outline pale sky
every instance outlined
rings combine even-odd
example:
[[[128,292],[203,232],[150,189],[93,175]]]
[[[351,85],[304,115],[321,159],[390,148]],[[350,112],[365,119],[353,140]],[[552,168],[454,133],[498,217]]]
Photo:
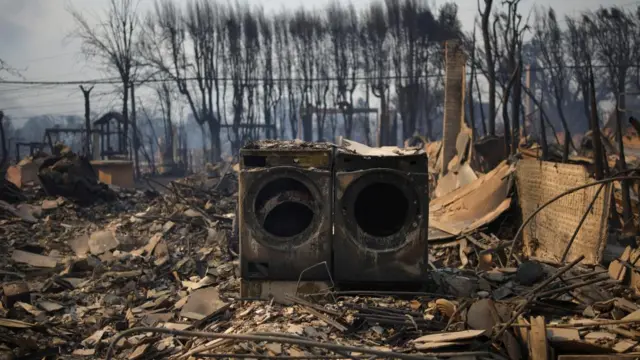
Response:
[[[106,11],[109,0],[0,0],[0,57],[13,66],[21,71],[26,80],[47,81],[62,81],[94,79],[106,76],[96,69],[97,65],[86,61],[80,51],[80,44],[77,40],[67,37],[74,26],[74,21],[67,9],[72,7],[81,11],[90,19],[95,19]],[[20,123],[28,116],[51,113],[56,114],[82,115],[84,111],[82,94],[77,86],[52,86],[48,87],[0,84],[0,108]],[[620,0],[579,0],[543,1],[521,0],[521,12],[525,16],[533,6],[553,6],[560,17],[589,9],[595,9],[600,6],[616,5],[631,8],[639,5],[640,1]],[[321,8],[333,0],[316,0],[312,1],[290,0],[245,0],[246,4],[263,6],[267,12],[286,8],[294,9],[303,5],[310,8]],[[110,85],[97,85],[92,94],[92,109],[102,113],[119,103]],[[477,10],[477,0],[458,0],[459,14],[464,30],[471,31]],[[140,0],[140,10],[145,13],[152,8],[155,0]],[[356,7],[362,7],[369,0],[351,0]],[[446,1],[440,0],[432,1],[434,10]],[[147,98],[147,106],[153,106],[153,99]],[[497,4],[501,4],[502,0],[493,0]]]

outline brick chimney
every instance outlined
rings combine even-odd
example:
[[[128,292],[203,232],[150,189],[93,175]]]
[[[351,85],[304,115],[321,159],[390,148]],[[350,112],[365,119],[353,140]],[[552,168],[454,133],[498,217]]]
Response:
[[[445,48],[445,84],[444,107],[443,129],[442,162],[441,176],[446,175],[449,162],[453,159],[456,154],[456,142],[458,135],[465,124],[464,123],[465,73],[466,57],[459,41],[455,40],[446,41]]]

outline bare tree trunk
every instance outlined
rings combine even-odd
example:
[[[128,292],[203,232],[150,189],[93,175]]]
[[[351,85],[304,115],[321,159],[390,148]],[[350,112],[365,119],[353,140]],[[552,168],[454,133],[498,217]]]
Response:
[[[86,89],[80,84],[80,88],[83,93],[84,98],[85,112],[85,127],[86,135],[84,145],[84,155],[91,158],[91,130],[90,107],[90,94],[94,86]]]
[[[433,130],[432,117],[430,116],[431,108],[430,91],[429,80],[427,77],[424,84],[425,91],[424,112],[426,133],[425,135],[427,140],[430,141],[433,135]]]
[[[203,168],[208,162],[207,142],[206,129],[205,131],[204,123],[200,123],[197,125],[199,125],[202,131],[201,130],[202,140],[202,150]]]
[[[133,147],[132,145],[133,151],[134,161],[136,174],[136,178],[139,178],[141,175],[139,163],[139,137],[138,139],[139,132],[137,126],[135,99],[135,88],[132,82],[131,87],[131,102],[132,110],[131,115],[133,138]]]
[[[509,91],[507,89],[505,92],[505,96],[502,97],[504,102],[502,110],[504,131],[504,136],[503,134],[505,145],[505,153],[508,157],[511,152],[511,130],[510,121],[508,113],[506,101],[509,95],[508,96]]]
[[[556,101],[556,108],[560,117],[562,125],[564,129],[565,133],[565,141],[563,145],[563,163],[567,163],[569,155],[570,150],[570,146],[572,143],[572,137],[566,117],[562,108],[562,104],[560,101]],[[556,100],[558,97],[556,95]]]
[[[297,105],[293,91],[293,86],[289,82],[288,91],[289,106],[288,108],[289,120],[291,129],[291,139],[295,139],[298,131],[297,126],[297,117],[299,116],[297,108]]]
[[[312,125],[313,113],[309,111],[309,107],[311,103],[309,100],[309,94],[310,90],[305,90],[304,103],[304,110],[302,118],[302,125],[303,141],[313,141],[313,127]],[[310,89],[312,85],[307,85],[309,86],[305,86],[306,89]]]
[[[353,113],[354,105],[353,107],[354,102],[353,95],[354,91],[350,91],[349,98],[349,113],[346,114],[346,118],[344,120],[346,121],[345,126],[345,133],[347,138],[352,138],[353,134],[354,118],[354,111]],[[344,117],[344,112],[343,115]]]
[[[483,132],[484,136],[490,135],[489,134],[486,118],[485,116],[483,104],[481,91],[478,83],[477,74],[474,77],[478,97],[478,101],[481,118],[482,128],[483,126]]]
[[[0,159],[0,176],[2,176],[0,179],[4,179],[6,174],[6,166],[8,162],[8,149],[6,136],[3,122],[4,118],[4,114],[0,109],[0,139],[2,147],[2,153]]]
[[[386,91],[382,87],[379,94],[380,102],[380,117],[378,127],[378,146],[385,146],[391,144],[390,133],[390,121],[386,95]],[[375,92],[374,95],[379,96],[375,94]]]
[[[475,114],[473,94],[473,79],[475,75],[475,31],[474,33],[474,42],[473,49],[471,53],[471,70],[469,82],[468,97],[468,101],[469,109],[468,113],[470,121],[469,122],[471,126],[473,138],[476,138],[477,134],[475,122]]]
[[[617,96],[615,101],[616,111],[616,130],[619,149],[619,163],[621,171],[625,171],[627,168],[624,149],[622,123],[622,119],[624,116],[624,111],[619,110],[625,108],[625,97],[624,93],[625,89],[625,85],[624,78],[618,81],[619,86],[617,90]],[[630,193],[629,190],[630,185],[629,181],[622,181],[621,185],[622,189],[623,218],[625,224],[631,221],[633,217],[631,207]]]
[[[123,113],[122,113],[124,121],[123,128],[123,132],[121,135],[121,139],[120,143],[125,152],[129,147],[128,135],[129,119],[128,99],[129,93],[128,82],[123,84],[124,89],[123,92]],[[131,158],[131,152],[128,157]]]
[[[492,4],[494,0],[484,0],[485,4],[485,8],[482,14],[481,27],[483,38],[487,68],[489,87],[489,115],[488,113],[489,120],[488,129],[489,135],[494,136],[495,134],[496,106],[496,85],[495,64],[491,46],[489,23]]]
[[[595,89],[595,83],[591,67],[589,67],[589,80],[591,110],[590,117],[590,125],[593,139],[592,140],[594,151],[595,177],[597,181],[604,178],[604,168],[603,163],[604,159],[602,147],[600,127],[598,118],[596,94]]]
[[[214,162],[220,161],[221,159],[222,151],[221,153],[220,125],[219,121],[208,121],[211,142],[212,158]]]
[[[545,161],[548,160],[548,147],[547,140],[546,129],[544,121],[544,114],[542,110],[542,108],[539,109],[540,123],[540,135],[541,139],[540,139],[542,151],[542,155],[541,160]],[[541,98],[540,103],[541,104],[545,103],[544,102],[544,92]]]
[[[150,159],[151,161],[150,166],[151,174],[156,175],[157,173],[156,167],[155,160],[156,149],[154,147],[154,143],[153,139],[149,139],[149,145],[151,153]]]
[[[366,137],[366,141],[368,146],[371,146],[371,134],[370,117],[370,113],[366,111],[364,118],[364,125],[363,125]],[[369,85],[367,82],[365,92],[365,105],[368,110],[370,106],[369,100],[370,101]]]
[[[522,67],[522,63],[523,62],[519,61],[518,68],[513,91],[512,104],[511,102],[512,110],[513,127],[512,138],[512,149],[513,153],[516,153],[519,146],[520,126],[520,113],[521,101]]]

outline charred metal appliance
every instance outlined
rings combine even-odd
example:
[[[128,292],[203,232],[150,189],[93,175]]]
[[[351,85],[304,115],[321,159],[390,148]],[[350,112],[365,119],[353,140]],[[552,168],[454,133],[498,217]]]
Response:
[[[240,150],[239,207],[241,275],[245,280],[298,280],[302,274],[301,280],[325,280],[330,278],[332,226],[331,222],[332,206],[332,146],[324,143],[305,143],[294,141],[273,141],[265,140],[249,144]]]
[[[335,180],[334,248],[334,279],[342,283],[356,282],[361,283],[415,283],[424,281],[427,267],[428,197],[428,171],[427,158],[423,150],[407,150],[380,148],[372,148],[345,140],[345,145],[336,151],[334,162]]]

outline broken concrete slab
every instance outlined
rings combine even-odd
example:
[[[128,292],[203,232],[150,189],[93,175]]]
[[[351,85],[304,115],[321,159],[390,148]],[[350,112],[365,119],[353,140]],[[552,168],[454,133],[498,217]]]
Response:
[[[214,288],[206,288],[197,290],[190,294],[188,300],[182,308],[179,316],[195,320],[202,320],[220,309],[226,305],[226,303],[220,299],[218,290]]]
[[[29,204],[20,204],[16,206],[19,214],[24,221],[30,222],[37,223],[37,219],[42,217],[42,208],[38,206],[34,206]]]
[[[89,235],[84,234],[73,239],[69,240],[68,244],[74,252],[78,257],[84,257],[90,251],[89,242]]]
[[[119,242],[115,235],[112,231],[104,230],[92,233],[88,241],[89,251],[94,255],[100,255],[106,252],[118,248]]]
[[[22,263],[30,265],[35,267],[48,268],[55,268],[57,265],[57,259],[50,257],[19,250],[14,250],[12,256],[12,260],[18,263]]]
[[[30,223],[37,223],[38,220],[34,217],[28,205],[24,204],[19,205],[20,209],[4,201],[0,200],[0,210],[3,210],[14,216],[19,218],[23,221]]]
[[[47,312],[53,312],[58,311],[64,308],[62,305],[55,302],[50,301],[46,300],[40,300],[36,303],[39,308],[40,308],[46,311]]]

